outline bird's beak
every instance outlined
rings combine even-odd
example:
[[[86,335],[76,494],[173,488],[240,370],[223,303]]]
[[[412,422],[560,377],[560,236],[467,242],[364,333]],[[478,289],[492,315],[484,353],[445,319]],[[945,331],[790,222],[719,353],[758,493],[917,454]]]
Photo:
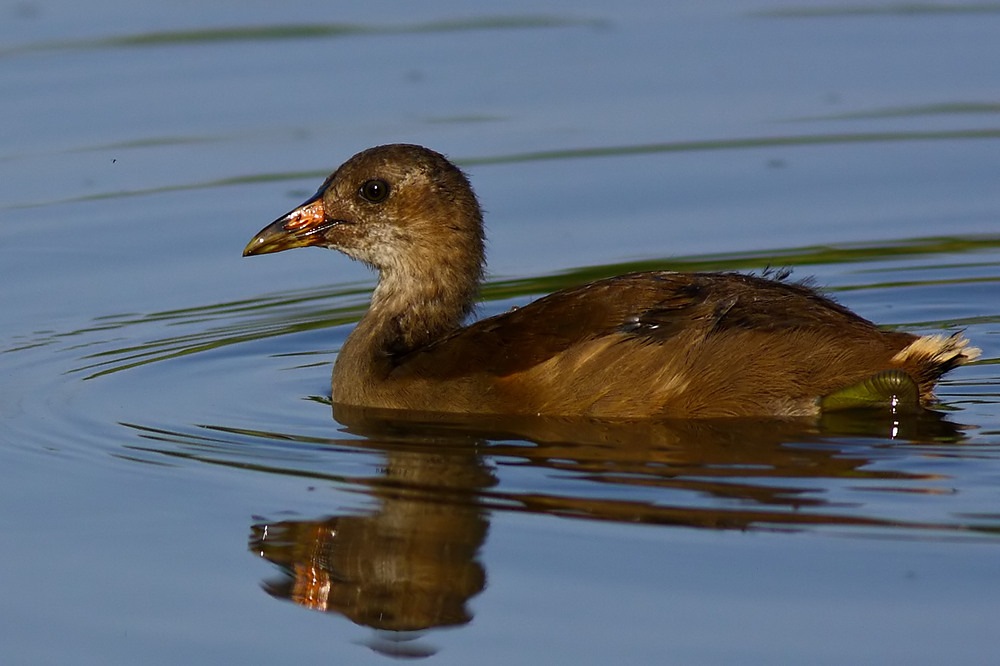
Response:
[[[321,244],[324,240],[322,232],[337,223],[326,218],[321,191],[292,211],[276,220],[259,232],[249,243],[243,251],[243,256],[249,256],[276,252],[294,248]]]

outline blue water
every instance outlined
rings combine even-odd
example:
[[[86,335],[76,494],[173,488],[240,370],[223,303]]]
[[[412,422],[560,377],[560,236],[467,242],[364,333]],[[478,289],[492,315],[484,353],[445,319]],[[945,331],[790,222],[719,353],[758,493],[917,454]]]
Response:
[[[305,661],[380,663],[403,655],[443,663],[995,663],[1000,656],[992,621],[1000,587],[1000,310],[1000,86],[1000,5],[860,3],[523,3],[483,9],[447,2],[340,7],[318,2],[160,3],[15,2],[0,8],[0,438],[1,625],[4,663],[263,663]],[[465,166],[486,209],[491,273],[479,315],[495,314],[554,288],[633,268],[752,270],[788,265],[877,323],[921,333],[964,331],[984,355],[942,383],[943,416],[920,422],[838,423],[803,429],[741,424],[609,430],[548,423],[449,424],[376,433],[337,424],[328,405],[330,363],[366,303],[374,278],[364,267],[331,252],[310,249],[245,260],[239,254],[254,232],[310,195],[330,170],[359,149],[391,141],[421,142]]]

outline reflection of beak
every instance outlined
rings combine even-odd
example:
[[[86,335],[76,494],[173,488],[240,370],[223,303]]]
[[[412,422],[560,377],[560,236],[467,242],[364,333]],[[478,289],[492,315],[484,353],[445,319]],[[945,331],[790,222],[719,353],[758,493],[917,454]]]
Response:
[[[324,240],[321,232],[338,223],[326,219],[321,192],[317,194],[289,213],[273,222],[258,233],[244,249],[243,256],[248,256],[276,252],[294,248],[320,244]]]

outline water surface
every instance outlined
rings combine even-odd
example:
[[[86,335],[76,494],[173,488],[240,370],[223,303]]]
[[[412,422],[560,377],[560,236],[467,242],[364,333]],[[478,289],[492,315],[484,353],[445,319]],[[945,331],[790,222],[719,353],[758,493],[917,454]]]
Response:
[[[455,2],[336,9],[322,3],[201,3],[199,7],[102,2],[23,2],[0,8],[0,279],[0,457],[5,562],[1,608],[6,659],[12,663],[184,663],[330,661],[379,664],[398,657],[425,657],[440,663],[995,663],[1000,656],[992,625],[1000,588],[1000,344],[1000,179],[999,6],[991,3],[671,3],[515,3],[480,11]],[[239,252],[258,229],[311,194],[329,171],[359,149],[391,141],[416,142],[446,153],[467,168],[487,212],[491,270],[478,316],[496,314],[558,288],[634,269],[762,271],[786,265],[879,324],[923,334],[965,331],[984,355],[942,382],[942,411],[921,418],[827,419],[818,423],[731,422],[614,424],[546,419],[400,419],[399,415],[335,414],[329,403],[329,364],[365,306],[374,278],[364,267],[320,249],[242,260]]]

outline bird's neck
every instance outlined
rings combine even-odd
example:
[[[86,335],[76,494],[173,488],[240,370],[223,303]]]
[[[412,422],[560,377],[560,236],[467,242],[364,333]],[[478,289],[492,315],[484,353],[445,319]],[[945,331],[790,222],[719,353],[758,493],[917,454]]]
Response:
[[[438,252],[439,256],[423,261],[383,267],[368,310],[348,337],[339,353],[334,373],[334,380],[357,381],[367,378],[385,378],[405,355],[440,339],[459,328],[473,308],[481,281],[484,259],[481,245],[475,243],[461,251]]]

